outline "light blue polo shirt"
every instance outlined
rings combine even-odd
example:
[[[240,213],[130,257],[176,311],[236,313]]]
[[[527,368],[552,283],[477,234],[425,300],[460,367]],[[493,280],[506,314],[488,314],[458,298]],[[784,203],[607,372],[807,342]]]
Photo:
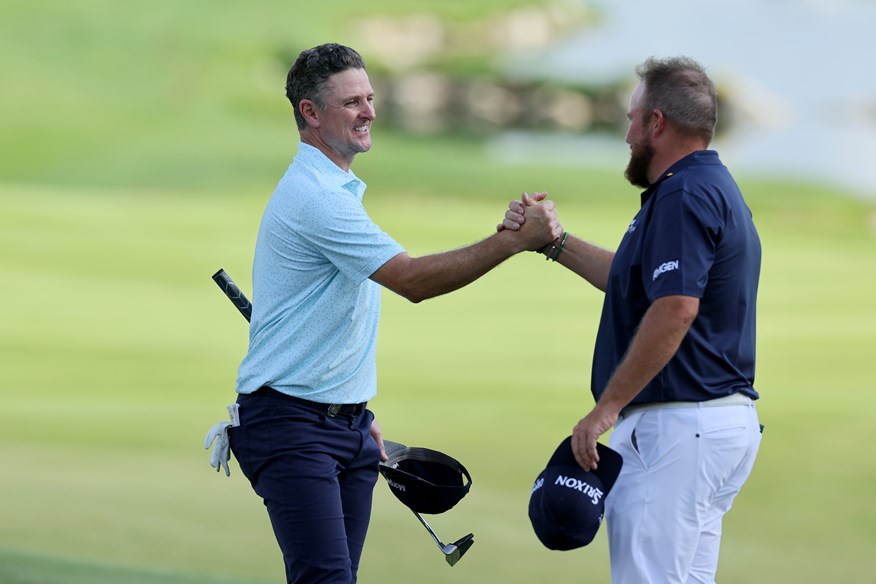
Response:
[[[361,202],[367,186],[352,173],[342,170],[316,148],[301,142],[296,156],[277,186],[264,212],[258,235],[253,266],[253,310],[251,318],[249,348],[238,370],[237,393],[250,393],[265,385],[287,394],[322,403],[360,403],[376,396],[376,372],[375,355],[380,306],[381,287],[368,277],[404,248],[372,222]]]

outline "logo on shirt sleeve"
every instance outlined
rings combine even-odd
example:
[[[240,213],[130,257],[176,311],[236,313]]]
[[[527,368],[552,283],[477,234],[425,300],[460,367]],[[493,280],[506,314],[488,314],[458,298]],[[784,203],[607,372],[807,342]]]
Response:
[[[658,277],[664,273],[675,270],[679,269],[679,260],[674,260],[663,263],[654,270],[653,275],[652,281],[655,281]]]

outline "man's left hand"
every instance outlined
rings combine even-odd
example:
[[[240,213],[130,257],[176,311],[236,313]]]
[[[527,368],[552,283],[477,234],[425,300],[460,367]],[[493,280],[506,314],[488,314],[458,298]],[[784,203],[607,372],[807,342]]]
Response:
[[[589,414],[579,421],[573,430],[572,437],[572,449],[576,460],[582,468],[589,471],[596,470],[599,459],[596,446],[599,437],[610,429],[618,419],[618,412],[597,405]]]
[[[380,452],[380,461],[385,462],[389,459],[385,451],[384,441],[383,441],[381,429],[376,420],[372,420],[370,431],[371,436],[377,444],[379,448]]]

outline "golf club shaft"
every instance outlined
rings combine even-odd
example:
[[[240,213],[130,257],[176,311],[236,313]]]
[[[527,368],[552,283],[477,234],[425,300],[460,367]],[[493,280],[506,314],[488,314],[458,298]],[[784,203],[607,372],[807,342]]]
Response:
[[[233,303],[248,322],[251,321],[252,305],[248,299],[225,271],[221,268],[211,277],[225,294],[226,296]]]
[[[251,320],[252,304],[230,277],[223,269],[219,269],[212,278],[227,297],[233,303],[248,322]],[[455,544],[445,545],[430,526],[421,516],[418,512],[411,509],[414,514],[427,530],[443,553],[449,565],[454,566],[471,544],[470,541],[462,550]],[[470,535],[456,543],[471,539]]]
[[[424,526],[431,535],[441,550],[444,551],[445,545],[442,543],[433,530],[429,525],[421,516],[418,512],[412,510],[413,513]]]

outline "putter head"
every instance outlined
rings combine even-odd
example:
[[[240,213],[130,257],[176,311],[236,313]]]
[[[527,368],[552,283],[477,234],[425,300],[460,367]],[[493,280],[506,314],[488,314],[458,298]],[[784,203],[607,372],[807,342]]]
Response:
[[[473,544],[473,532],[450,544],[444,544],[431,527],[418,512],[412,509],[413,513],[430,534],[444,555],[447,562],[452,568]]]
[[[474,543],[472,533],[471,533],[450,544],[444,546],[443,550],[445,554],[445,559],[450,566],[454,566]]]

